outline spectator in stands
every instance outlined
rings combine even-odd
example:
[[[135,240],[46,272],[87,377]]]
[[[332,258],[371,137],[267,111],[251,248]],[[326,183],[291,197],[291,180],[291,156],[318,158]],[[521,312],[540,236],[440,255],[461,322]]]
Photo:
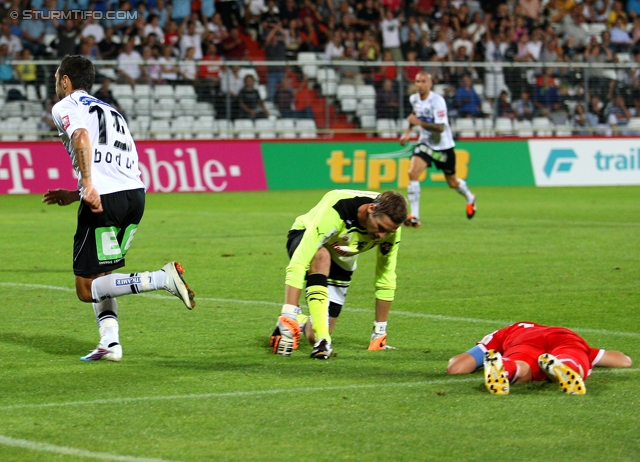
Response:
[[[29,48],[34,56],[38,57],[46,54],[46,46],[44,42],[45,34],[45,22],[40,20],[23,19],[21,23],[22,33],[22,44],[24,48]]]
[[[588,32],[584,27],[584,17],[583,10],[580,5],[576,5],[571,9],[571,14],[565,17],[561,30],[565,37],[565,38],[572,37],[574,38],[574,46],[576,47],[578,52],[583,52],[588,45],[590,40]]]
[[[540,0],[519,0],[519,4],[521,8],[521,15],[525,18],[528,28],[531,28],[535,23],[537,25],[541,10],[541,4]]]
[[[509,44],[503,40],[503,35],[498,32],[494,33],[487,33],[485,39],[485,62],[505,62],[505,51],[509,48]],[[500,91],[505,87],[503,68],[498,66],[494,67],[487,67],[485,70],[485,94],[491,102],[494,98],[498,96]]]
[[[144,46],[142,50],[142,58],[144,61],[144,65],[145,73],[149,79],[149,83],[153,85],[163,83],[160,73],[161,71],[160,66],[158,62],[157,51],[149,46]]]
[[[540,54],[540,61],[546,63],[554,63],[560,61],[560,57],[558,45],[558,39],[552,36],[547,38],[545,45]]]
[[[481,108],[482,100],[475,91],[472,86],[471,77],[467,74],[462,77],[461,84],[457,89],[454,99],[454,105],[458,111],[459,117],[465,117],[470,118],[479,116],[482,113]]]
[[[422,71],[422,67],[418,65],[417,60],[417,52],[412,50],[407,53],[406,61],[410,63],[408,66],[404,66],[402,69],[404,80],[407,84],[412,85],[415,80],[415,76],[421,71]]]
[[[367,30],[378,30],[381,17],[380,11],[374,4],[374,0],[364,0],[363,5],[356,13],[356,21],[355,26],[357,30],[363,33]]]
[[[102,41],[98,43],[98,48],[101,58],[107,60],[115,60],[120,53],[121,45],[113,41],[114,32],[112,28],[105,28],[105,35]]]
[[[288,28],[291,20],[298,20],[299,16],[299,10],[295,0],[285,0],[283,5],[280,11],[280,19],[283,23],[283,27]]]
[[[134,22],[133,15],[127,13],[132,13],[133,8],[130,2],[125,0],[118,6],[119,14],[113,16],[109,23],[112,28],[120,35],[124,37],[126,33],[127,29],[129,29],[133,26]]]
[[[435,55],[435,51],[432,47],[429,41],[429,35],[425,33],[420,39],[420,47],[418,51],[417,59],[420,61],[430,61],[433,56]]]
[[[394,61],[402,61],[404,57],[402,52],[401,45],[400,32],[401,22],[394,14],[391,8],[387,7],[384,12],[384,18],[380,24],[380,29],[382,37],[382,47],[384,51],[390,51]]]
[[[1,36],[0,34],[0,44],[6,44],[8,47],[8,53],[12,58],[16,58],[23,49],[22,42],[19,37],[11,33],[11,29],[8,22],[4,20],[0,27]]]
[[[173,55],[173,47],[169,44],[165,44],[162,50],[162,55],[158,59],[158,63],[160,66],[160,79],[166,83],[173,85],[178,81],[180,68],[179,70],[176,59]]]
[[[407,43],[410,39],[410,34],[412,31],[415,32],[415,41],[417,42],[422,35],[422,31],[419,25],[415,16],[412,15],[407,17],[406,21],[400,30],[400,35],[401,43]]]
[[[114,108],[122,115],[127,119],[127,116],[113,94],[110,86],[112,82],[110,78],[106,77],[102,79],[100,86],[93,94],[96,98],[108,104]]]
[[[323,51],[326,40],[326,27],[322,24],[314,21],[311,15],[306,15],[303,19],[303,23],[300,30],[300,34],[303,42],[298,51],[313,52],[318,52]]]
[[[100,24],[95,22],[95,15],[88,15],[83,25],[81,25],[81,32],[80,36],[84,38],[89,36],[93,36],[96,43],[100,43],[104,39],[105,33],[104,27]]]
[[[604,69],[598,68],[591,68],[586,71],[585,77],[588,79],[589,87],[598,94],[603,98],[609,91],[610,85],[616,81],[609,79]],[[611,50],[599,44],[596,37],[592,37],[590,45],[587,48],[584,53],[584,61],[591,63],[610,63],[614,61],[614,57]]]
[[[300,110],[296,110],[296,94],[297,92],[293,87],[289,78],[285,73],[275,92],[274,103],[282,118],[288,118],[299,119],[303,118],[310,119],[314,119],[314,114],[311,106],[306,106]],[[309,83],[305,79],[301,83],[301,87],[303,87]]]
[[[14,72],[11,58],[8,53],[8,44],[0,44],[0,80],[4,83],[19,83],[14,77]]]
[[[324,60],[329,62],[336,58],[340,59],[344,56],[343,35],[342,30],[336,30],[333,34],[332,39],[326,46],[324,52]]]
[[[500,94],[498,98],[496,103],[497,107],[497,116],[500,117],[510,118],[512,120],[516,118],[516,114],[514,110],[508,100],[509,95],[507,91],[503,90]]]
[[[387,78],[383,82],[382,88],[376,92],[376,100],[375,105],[377,118],[399,119],[399,101],[398,94],[393,89],[393,81]]]
[[[531,55],[535,61],[540,61],[540,57],[542,49],[544,44],[543,39],[543,33],[541,28],[534,28],[530,40],[527,44],[527,48]]]
[[[586,112],[582,103],[578,103],[574,108],[573,114],[571,118],[571,125],[575,128],[574,133],[581,135],[587,135],[591,133],[588,129],[589,124]]]
[[[624,10],[624,3],[620,0],[615,0],[613,4],[612,10],[610,12],[608,16],[607,22],[609,30],[615,25],[618,18],[622,18],[625,26],[628,21],[628,17]]]
[[[213,103],[216,102],[220,88],[221,66],[221,59],[217,52],[217,46],[212,42],[208,47],[207,51],[199,68],[199,76],[196,87],[198,98],[202,101]]]
[[[481,42],[483,35],[487,32],[486,23],[483,18],[481,11],[478,11],[473,14],[473,22],[466,28],[471,38],[472,42],[477,43]]]
[[[365,30],[360,41],[358,41],[357,46],[358,53],[361,60],[375,61],[379,59],[380,53],[380,45],[370,30]]]
[[[254,120],[260,118],[267,118],[269,114],[257,89],[254,88],[255,82],[253,75],[249,74],[244,77],[244,85],[238,95],[238,102],[240,110],[240,118]]]
[[[122,52],[117,57],[118,65],[117,69],[118,75],[117,83],[127,83],[133,86],[137,83],[144,83],[147,81],[143,64],[142,63],[142,57],[138,52],[134,50],[134,39],[130,38],[125,44]]]
[[[300,34],[299,27],[299,21],[296,17],[288,21],[288,27],[285,31],[285,35],[286,55],[288,60],[296,60],[299,49],[302,43],[302,38]]]
[[[631,115],[629,110],[626,106],[623,95],[617,95],[614,99],[613,105],[609,110],[607,116],[607,123],[614,133],[625,134],[623,128],[627,126]]]
[[[229,36],[221,42],[221,51],[225,58],[232,60],[243,60],[248,58],[248,50],[246,45],[240,36],[240,30],[236,27],[230,28]]]
[[[28,48],[24,48],[18,55],[19,60],[16,64],[14,69],[19,82],[24,84],[34,86],[37,97],[41,100],[40,87],[40,83],[37,72],[37,66],[33,63],[22,63],[19,61],[31,61],[33,58],[31,52]]]
[[[536,86],[533,98],[533,102],[536,109],[536,116],[549,117],[551,113],[560,109],[560,102],[557,90],[553,84],[552,78],[547,71],[542,76],[540,84]]]
[[[245,13],[244,24],[245,32],[253,35],[254,39],[257,38],[261,29],[261,24],[260,24],[263,12],[267,7],[266,0],[245,0],[245,4],[244,9]]]
[[[218,47],[222,42],[228,35],[228,31],[226,27],[223,23],[221,14],[218,12],[216,12],[207,26],[208,30],[213,33],[213,41]]]
[[[473,68],[469,67],[470,61],[470,56],[467,55],[465,45],[460,45],[455,51],[453,58],[454,62],[460,64],[457,66],[451,67],[449,75],[449,80],[451,84],[456,87],[460,86],[463,76],[468,75],[468,73],[473,72]]]
[[[595,94],[590,97],[587,114],[588,125],[593,128],[599,127],[606,126],[607,120],[607,116],[605,110],[605,104],[603,103],[598,95]]]
[[[58,136],[58,131],[52,116],[53,101],[49,97],[45,103],[45,110],[41,114],[40,121],[38,126],[38,130],[41,134],[42,138],[45,139],[56,136]]]
[[[172,7],[169,11],[171,20],[175,21],[180,27],[187,19],[191,14],[191,2],[187,1],[174,1],[172,3]]]
[[[239,117],[238,96],[244,85],[244,81],[240,74],[240,66],[234,65],[225,72],[221,80],[221,96],[217,106],[216,107],[216,113],[220,114],[228,119],[235,119]]]
[[[515,113],[516,118],[520,121],[525,120],[532,120],[534,116],[535,112],[535,108],[530,98],[530,94],[528,90],[523,90],[520,94],[520,98],[514,102],[512,106]]]
[[[418,34],[414,30],[410,30],[408,34],[408,40],[402,43],[401,48],[402,53],[405,61],[409,61],[409,52],[415,52],[417,57],[421,49],[421,46],[418,40]]]
[[[265,55],[267,61],[285,61],[287,58],[287,52],[285,42],[285,31],[281,22],[278,22],[269,32],[265,39]],[[283,66],[269,66],[267,69],[267,83],[268,99],[273,102],[273,100],[278,83],[282,80],[285,70]]]
[[[159,16],[155,14],[149,15],[147,23],[144,28],[144,36],[147,37],[151,34],[155,34],[159,38],[159,42],[162,43],[164,42],[164,31],[160,25],[160,20]]]
[[[170,14],[166,6],[165,0],[155,0],[155,7],[150,7],[150,14],[154,14],[154,15],[158,16],[158,24],[163,30],[167,24],[170,17]]]
[[[391,50],[386,50],[383,54],[381,65],[378,69],[373,75],[374,80],[374,84],[379,91],[385,79],[391,80],[394,85],[397,85],[397,78],[398,68],[395,64],[393,58]]]
[[[452,48],[453,52],[457,54],[457,50],[461,47],[464,47],[466,57],[470,57],[473,51],[474,45],[470,38],[469,32],[465,29],[461,29],[459,36],[453,41]]]
[[[202,44],[201,35],[196,32],[196,24],[192,21],[186,21],[186,29],[181,36],[179,42],[180,54],[180,58],[184,60],[188,48],[194,48],[194,59],[198,60],[202,60]],[[184,25],[182,29],[185,29]]]
[[[364,81],[360,72],[360,68],[358,65],[350,64],[339,64],[337,71],[340,77],[340,82],[344,84],[363,85]],[[346,45],[343,56],[341,59],[334,60],[339,63],[341,61],[339,60],[350,61],[356,60],[355,51],[351,45]]]
[[[197,78],[197,67],[195,59],[195,47],[190,47],[186,49],[186,54],[183,60],[180,61],[178,65],[179,69],[179,78],[177,83],[185,85],[190,85],[195,86]]]
[[[451,41],[448,41],[445,30],[439,30],[436,35],[437,39],[432,46],[436,54],[437,60],[442,62],[451,61],[453,60],[452,49]]]
[[[615,25],[610,31],[612,50],[615,53],[624,53],[629,52],[631,47],[632,43],[631,37],[625,28],[626,26],[622,17],[618,17],[616,21]]]
[[[172,46],[177,48],[179,45],[180,36],[179,35],[179,27],[176,21],[170,20],[164,29],[165,33],[164,34],[164,44],[168,44]]]

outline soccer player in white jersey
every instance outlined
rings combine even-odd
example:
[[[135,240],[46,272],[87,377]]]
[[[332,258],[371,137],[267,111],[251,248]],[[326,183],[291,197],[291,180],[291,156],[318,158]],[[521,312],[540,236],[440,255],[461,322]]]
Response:
[[[163,289],[181,299],[189,310],[195,306],[194,295],[182,278],[183,268],[178,262],[170,262],[158,271],[124,274],[111,272],[126,265],[124,257],[130,247],[144,212],[145,198],[145,186],[141,180],[136,147],[124,118],[116,109],[86,93],[91,89],[95,79],[95,69],[92,62],[77,55],[64,57],[55,75],[57,96],[61,99],[53,108],[52,116],[79,180],[77,190],[56,189],[47,191],[42,201],[47,204],[68,205],[79,200],[77,227],[74,239],[73,264],[77,297],[83,302],[92,303],[99,329],[100,339],[98,347],[80,359],[86,361],[101,360],[121,361],[122,355],[119,334],[117,297],[125,295]]]
[[[470,192],[465,181],[457,177],[455,172],[456,160],[453,137],[448,121],[446,104],[443,97],[431,91],[432,85],[431,75],[427,72],[421,71],[415,77],[416,92],[410,96],[410,102],[414,111],[407,118],[409,125],[407,129],[400,139],[401,146],[409,141],[413,125],[421,128],[418,143],[413,152],[409,172],[408,196],[411,209],[411,213],[404,225],[416,227],[421,226],[420,215],[420,186],[419,177],[432,164],[444,173],[447,184],[466,198],[466,215],[470,220],[476,212],[475,195]]]

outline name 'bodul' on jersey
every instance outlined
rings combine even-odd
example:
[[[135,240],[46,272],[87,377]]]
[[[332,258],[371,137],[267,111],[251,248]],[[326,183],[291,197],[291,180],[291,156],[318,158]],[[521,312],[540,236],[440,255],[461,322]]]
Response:
[[[445,129],[442,133],[438,132],[430,131],[424,128],[420,127],[420,134],[418,143],[424,143],[435,151],[439,151],[452,148],[455,146],[451,129],[449,124],[446,103],[443,97],[430,90],[428,97],[423,100],[418,93],[412,94],[409,100],[414,112],[418,119],[424,122],[439,124],[444,124]]]
[[[81,90],[72,93],[54,105],[52,115],[62,141],[70,156],[80,184],[80,171],[77,158],[72,145],[72,135],[78,129],[86,129],[89,134],[92,152],[91,167],[91,178],[93,186],[100,194],[108,194],[120,191],[144,188],[139,167],[137,150],[125,119],[117,110],[108,104]]]

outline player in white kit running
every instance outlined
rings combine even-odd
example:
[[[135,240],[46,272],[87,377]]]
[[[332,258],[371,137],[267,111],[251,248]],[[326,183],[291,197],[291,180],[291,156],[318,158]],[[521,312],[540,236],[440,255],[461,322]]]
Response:
[[[189,310],[195,306],[194,295],[182,278],[183,268],[178,262],[169,262],[159,270],[124,274],[111,272],[125,266],[125,256],[131,245],[144,212],[145,200],[145,187],[140,177],[136,147],[124,118],[114,107],[88,94],[95,80],[95,69],[90,60],[78,55],[64,57],[55,75],[57,96],[61,99],[52,109],[52,116],[77,175],[79,187],[75,190],[55,189],[44,194],[43,203],[65,206],[80,200],[74,244],[73,265],[77,297],[83,302],[92,303],[99,329],[100,339],[98,346],[80,359],[86,361],[104,360],[121,361],[122,349],[119,338],[118,307],[116,297],[163,289],[178,297]]]
[[[470,192],[465,181],[457,177],[455,172],[456,158],[454,149],[455,145],[448,119],[446,104],[443,97],[431,91],[432,85],[431,75],[427,72],[421,71],[415,77],[416,92],[410,96],[410,102],[414,111],[407,118],[409,126],[400,139],[401,145],[405,145],[409,140],[413,126],[420,126],[420,134],[418,143],[413,152],[409,172],[408,197],[411,209],[411,213],[404,225],[416,227],[421,226],[420,215],[420,186],[419,177],[425,170],[433,164],[443,172],[448,185],[466,198],[466,215],[470,220],[476,212],[475,195]]]

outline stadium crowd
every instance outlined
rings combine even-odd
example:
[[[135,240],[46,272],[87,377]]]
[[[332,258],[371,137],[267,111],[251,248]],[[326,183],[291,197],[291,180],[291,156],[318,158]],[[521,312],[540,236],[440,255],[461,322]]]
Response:
[[[120,84],[164,84],[193,86],[199,100],[212,103],[218,118],[268,118],[270,107],[291,117],[315,117],[308,100],[297,101],[297,92],[310,84],[297,66],[268,67],[265,76],[266,95],[257,91],[256,73],[248,77],[237,67],[225,68],[223,60],[296,61],[299,52],[317,52],[322,64],[335,64],[338,82],[376,87],[376,118],[405,118],[410,104],[391,104],[414,92],[413,79],[419,70],[428,70],[447,101],[450,118],[506,117],[519,121],[543,116],[558,124],[569,123],[586,135],[595,127],[624,127],[632,117],[640,117],[640,66],[617,72],[599,68],[585,69],[553,66],[559,63],[640,63],[640,0],[507,0],[501,3],[485,0],[220,0],[10,0],[0,3],[0,80],[5,86],[18,83],[33,86],[45,109],[55,97],[51,75],[55,67],[38,66],[31,61],[80,54],[92,60],[117,60],[115,71],[98,65],[99,80],[108,78]],[[475,65],[471,63],[546,63],[532,68]],[[88,14],[58,20],[52,11],[92,11],[103,15]],[[5,92],[7,101],[21,97],[14,92]],[[341,61],[362,63],[340,65]],[[120,12],[108,18],[107,12]]]

